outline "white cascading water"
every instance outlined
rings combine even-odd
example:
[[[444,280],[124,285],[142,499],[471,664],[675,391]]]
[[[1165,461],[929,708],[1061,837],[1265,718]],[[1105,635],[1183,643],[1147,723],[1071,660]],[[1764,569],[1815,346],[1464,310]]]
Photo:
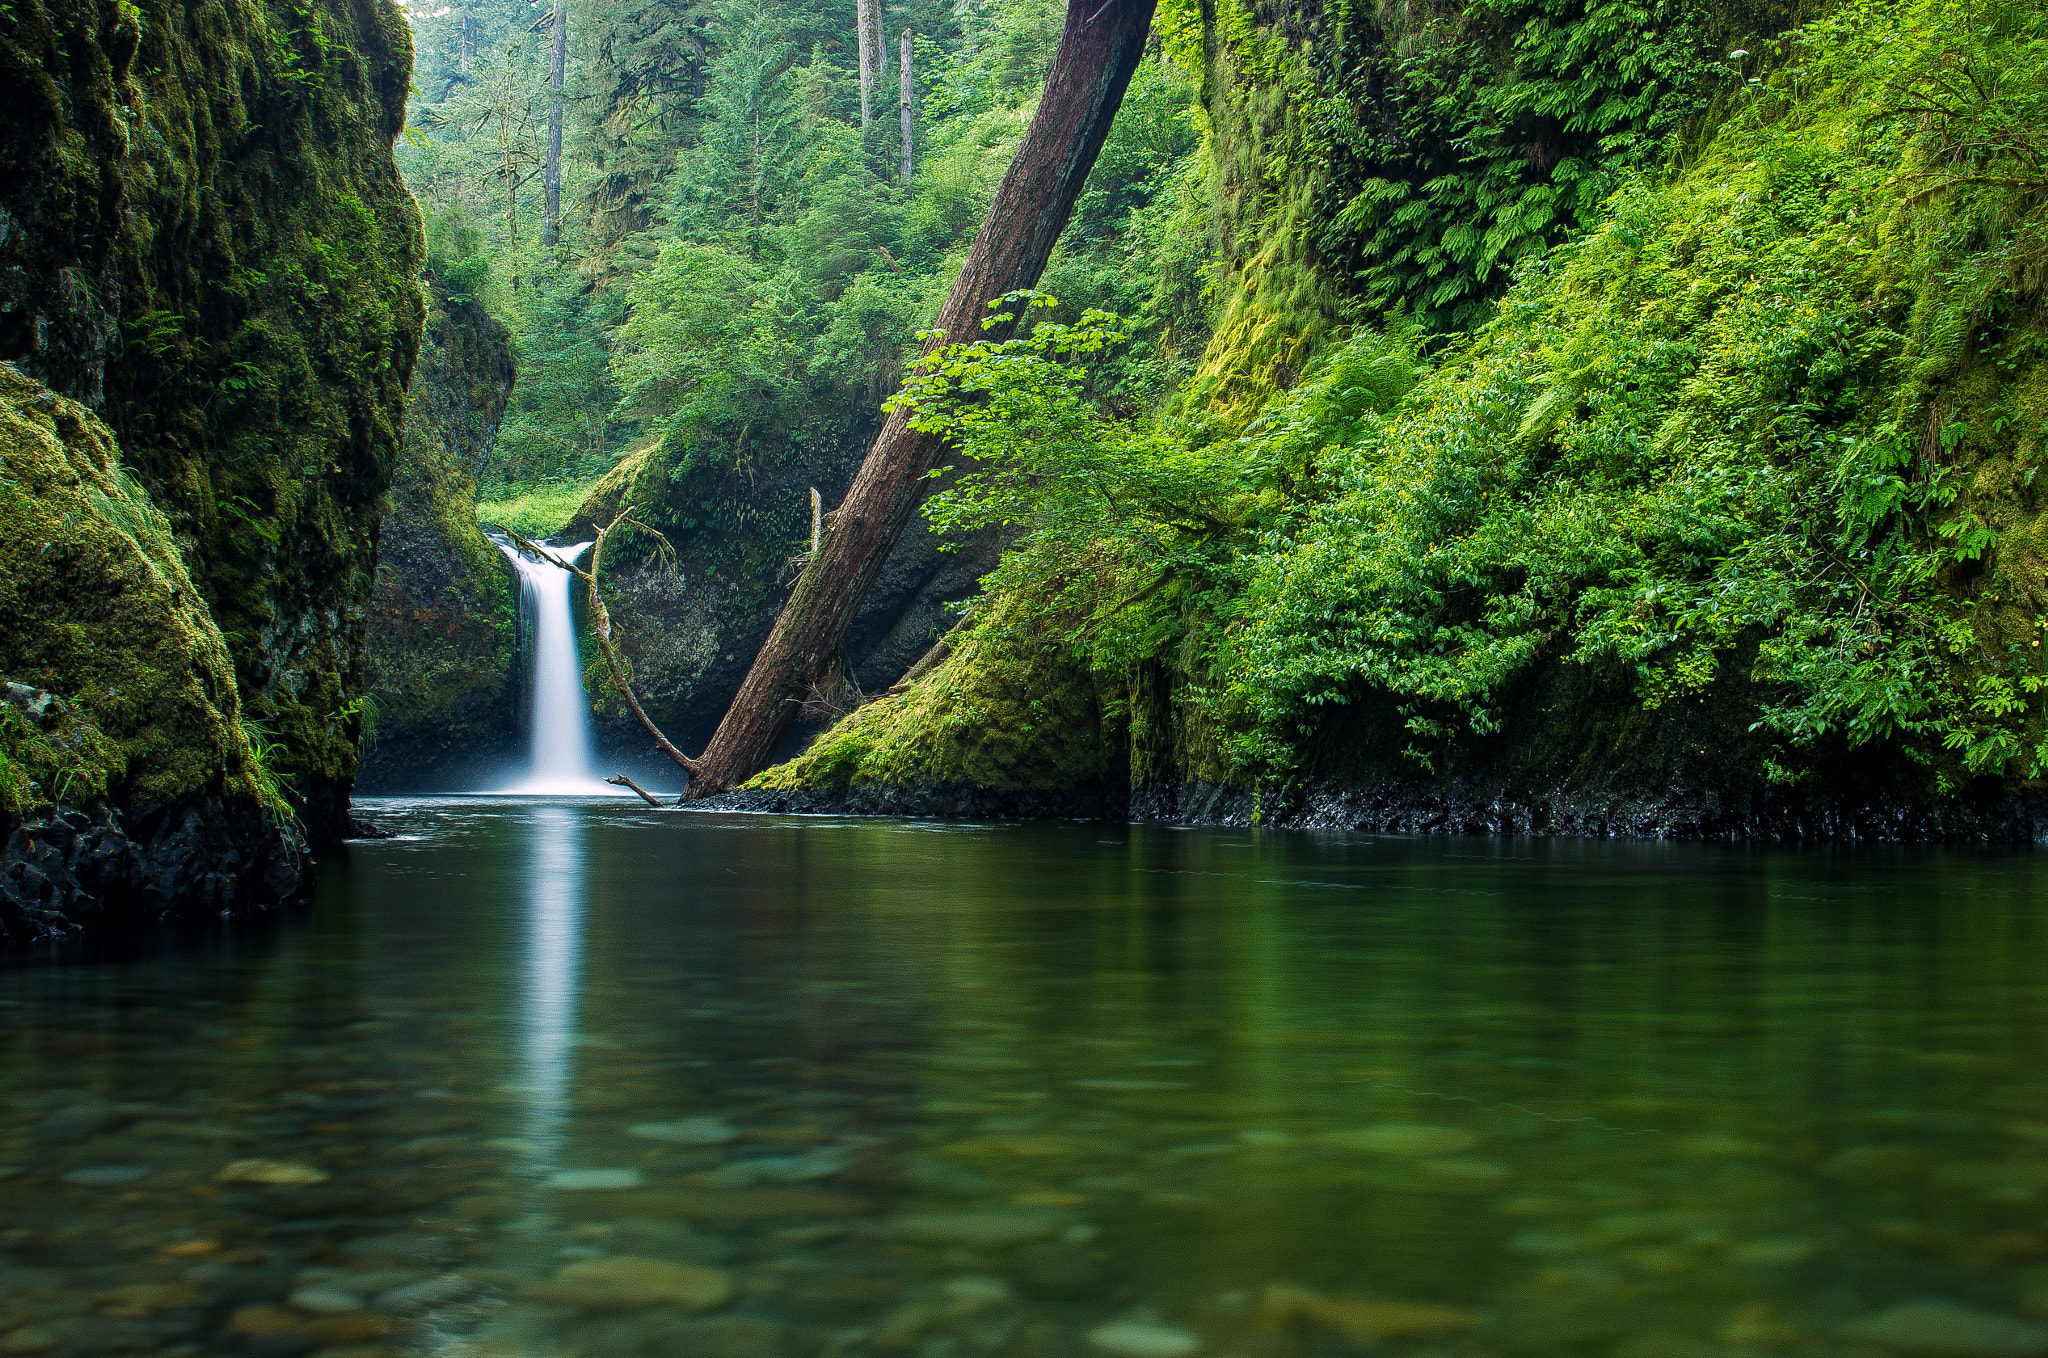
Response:
[[[592,768],[588,705],[583,685],[571,605],[574,576],[551,563],[527,557],[516,548],[502,545],[533,601],[532,670],[531,700],[528,707],[531,735],[531,763],[526,779],[503,791],[520,795],[613,795],[619,790],[606,785]],[[563,559],[574,563],[591,544],[552,549]]]

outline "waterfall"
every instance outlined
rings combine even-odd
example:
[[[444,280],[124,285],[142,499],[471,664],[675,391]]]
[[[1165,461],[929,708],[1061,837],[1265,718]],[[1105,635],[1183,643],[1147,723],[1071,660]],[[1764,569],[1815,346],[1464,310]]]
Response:
[[[500,543],[522,580],[522,606],[532,605],[530,702],[529,708],[531,763],[526,779],[503,791],[523,795],[613,795],[617,790],[606,785],[593,770],[587,698],[583,686],[571,604],[575,577],[551,563],[528,558],[515,547]],[[592,544],[552,549],[563,559],[574,563]]]

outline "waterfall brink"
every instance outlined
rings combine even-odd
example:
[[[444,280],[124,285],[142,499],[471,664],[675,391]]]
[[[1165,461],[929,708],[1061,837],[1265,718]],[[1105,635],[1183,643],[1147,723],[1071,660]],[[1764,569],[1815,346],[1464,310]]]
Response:
[[[571,605],[574,576],[549,563],[528,558],[514,547],[500,544],[522,579],[522,606],[531,605],[533,621],[531,636],[530,767],[526,779],[502,790],[517,795],[615,795],[617,790],[606,785],[593,770],[587,698],[584,691]],[[566,561],[576,561],[591,545],[587,543],[553,550]]]

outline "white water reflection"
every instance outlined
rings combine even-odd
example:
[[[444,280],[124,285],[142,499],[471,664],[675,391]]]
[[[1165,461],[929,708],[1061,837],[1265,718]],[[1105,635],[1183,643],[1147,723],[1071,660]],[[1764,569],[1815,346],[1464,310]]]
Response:
[[[586,872],[585,824],[577,810],[542,806],[530,816],[527,856],[526,952],[519,1023],[521,1057],[519,1085],[527,1111],[523,1141],[536,1162],[555,1163],[571,1101],[572,1059],[576,1036]]]

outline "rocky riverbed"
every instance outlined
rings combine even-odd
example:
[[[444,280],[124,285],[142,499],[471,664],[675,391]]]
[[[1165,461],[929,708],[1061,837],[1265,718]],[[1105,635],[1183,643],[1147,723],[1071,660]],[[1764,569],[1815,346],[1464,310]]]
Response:
[[[645,1358],[1298,1357],[1600,1353],[1622,1358],[2048,1354],[2048,1109],[2031,859],[1895,860],[1878,872],[1776,859],[1750,867],[1710,855],[1454,859],[1404,843],[1018,827],[996,830],[447,805],[378,808],[401,838],[351,849],[305,922],[138,961],[0,974],[0,1353]],[[1936,945],[1888,896],[1972,922]],[[697,882],[659,897],[652,864],[695,861]],[[1924,964],[1908,979],[1886,960],[1916,939]]]

